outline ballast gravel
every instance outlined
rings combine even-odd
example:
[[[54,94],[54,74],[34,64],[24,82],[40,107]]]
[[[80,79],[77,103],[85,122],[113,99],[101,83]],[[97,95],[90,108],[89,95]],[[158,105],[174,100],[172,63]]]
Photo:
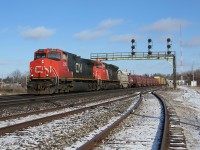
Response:
[[[43,124],[39,126],[29,128],[22,131],[17,131],[17,132],[0,137],[0,149],[4,150],[11,149],[18,149],[22,150],[29,149],[61,149],[67,147],[71,145],[77,141],[82,137],[99,128],[107,124],[110,118],[116,117],[120,114],[124,112],[134,100],[133,98],[129,98],[128,100],[119,102],[115,102],[109,105],[103,106],[97,108],[91,109],[76,115],[72,115],[62,119],[56,120],[50,123]]]
[[[159,148],[161,141],[162,132],[163,118],[164,120],[163,112],[163,108],[162,106],[156,97],[151,94],[146,94],[143,99],[142,103],[137,110],[133,112],[130,116],[121,123],[119,127],[114,130],[102,143],[95,148],[95,150],[100,150],[104,149],[108,150],[119,149],[129,150],[144,149],[159,149]]]

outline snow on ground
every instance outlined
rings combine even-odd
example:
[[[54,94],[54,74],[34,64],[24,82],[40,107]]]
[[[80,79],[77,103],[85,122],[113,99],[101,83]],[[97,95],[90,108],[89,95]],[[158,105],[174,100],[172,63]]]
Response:
[[[184,131],[184,136],[185,134],[187,147],[190,150],[190,149],[195,150],[199,150],[200,148],[200,89],[196,88],[191,88],[186,86],[182,86],[177,88],[179,89],[174,91],[169,91],[159,92],[167,99],[168,99],[171,104],[174,108],[181,121],[181,125]],[[44,128],[32,127],[32,131],[34,128],[37,135],[34,133],[31,134],[35,137],[26,136],[26,132],[30,129],[26,129],[24,133],[20,132],[18,133],[23,135],[9,134],[0,138],[0,149],[13,149],[23,149],[23,147],[19,145],[27,145],[27,147],[34,147],[34,145],[43,145],[45,141],[41,141],[45,138],[43,137],[46,136],[51,139],[53,131],[60,132],[56,122],[51,123],[46,130]],[[71,120],[63,119],[59,120],[58,119],[58,124],[63,126],[68,125],[64,128],[69,130],[72,128],[70,125]],[[125,130],[123,134],[124,136],[125,132]],[[50,132],[50,134],[46,133]],[[54,127],[53,126],[56,126],[56,128]],[[79,126],[81,125],[80,123]],[[59,129],[62,130],[64,129]]]
[[[163,115],[161,111],[162,108],[158,100],[154,96],[150,94],[145,94],[144,98],[142,103],[137,110],[128,117],[119,128],[119,131],[114,134],[110,135],[108,139],[103,142],[103,144],[99,145],[97,149],[97,150],[102,149],[110,150],[115,149],[133,150],[140,149],[158,149],[160,143]]]
[[[170,103],[171,103],[179,117],[180,117],[181,125],[184,130],[184,134],[186,138],[186,142],[187,146],[188,149],[197,150],[199,150],[200,148],[200,89],[196,88],[193,88],[185,86],[180,86],[179,85],[178,90],[169,92],[162,92],[163,96],[168,99]]]
[[[138,100],[139,102],[139,99],[132,104],[130,106],[127,110],[127,111],[121,114],[120,116],[111,118],[108,123],[109,124],[107,124],[101,128],[92,132],[88,135],[86,137],[82,138],[74,144],[69,147],[64,148],[64,150],[74,150],[78,148],[83,145],[84,145],[84,143],[90,140],[92,140],[92,138],[100,133],[101,131],[106,129],[107,128],[119,119],[120,119],[120,117],[125,115],[128,111],[132,111],[131,110],[136,104]]]
[[[59,147],[61,147],[73,144],[77,137],[79,138],[84,135],[91,130],[98,128],[98,126],[102,126],[105,124],[104,120],[106,120],[110,119],[109,114],[117,115],[120,111],[112,111],[104,106],[89,110],[75,115],[70,116],[47,123],[34,127],[30,127],[22,131],[18,131],[13,133],[7,134],[4,136],[0,137],[0,150],[15,149],[25,150],[26,149],[35,149],[33,150],[40,149],[62,149]],[[125,97],[127,97],[126,95],[124,96],[120,96],[113,98],[107,99],[104,101],[109,101],[114,100]],[[126,100],[129,101],[133,101],[133,97]],[[112,109],[113,109],[117,106],[113,105],[111,105]],[[102,101],[98,101],[100,102],[95,102],[95,104],[100,103],[102,103]],[[87,105],[87,106],[91,106],[91,103]],[[117,103],[115,104],[119,103],[121,102],[115,102]],[[127,107],[128,105],[130,103],[127,103]],[[117,107],[121,108],[119,105]],[[107,116],[104,115],[106,114]]]
[[[71,111],[76,110],[81,107],[81,106],[79,107],[67,108],[56,111],[50,112],[34,115],[30,115],[26,117],[16,118],[18,119],[12,119],[4,121],[0,121],[0,128],[1,128],[12,125],[21,123],[37,119],[45,117],[54,115],[63,113]],[[90,103],[86,105],[87,107],[96,104],[96,105],[102,103],[115,100],[129,96],[127,95],[123,95],[125,96],[120,96],[104,100],[104,102],[99,101],[99,102]]]

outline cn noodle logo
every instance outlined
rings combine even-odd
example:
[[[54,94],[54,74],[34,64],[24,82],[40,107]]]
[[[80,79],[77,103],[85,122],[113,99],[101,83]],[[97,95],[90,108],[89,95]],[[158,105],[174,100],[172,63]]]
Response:
[[[76,73],[82,73],[82,64],[78,63],[77,62],[75,67],[76,69]]]

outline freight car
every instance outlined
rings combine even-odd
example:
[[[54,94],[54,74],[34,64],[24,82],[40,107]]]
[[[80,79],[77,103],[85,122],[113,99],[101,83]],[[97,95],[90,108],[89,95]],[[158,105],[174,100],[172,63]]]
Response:
[[[116,66],[97,61],[93,61],[88,59],[84,59],[74,54],[63,51],[59,49],[51,49],[40,49],[36,51],[34,55],[34,60],[30,64],[30,74],[29,81],[27,85],[27,92],[31,94],[45,94],[60,93],[74,91],[87,91],[105,89],[110,89],[119,88],[120,85],[117,79],[117,73],[118,67]]]
[[[155,86],[159,85],[158,81],[155,79],[151,77],[142,76],[138,75],[133,75],[129,74],[128,77],[129,83],[129,87],[140,87],[151,86]]]
[[[167,81],[166,83],[166,78],[159,76],[155,76],[154,78],[156,79],[159,85],[166,85]]]
[[[117,77],[120,82],[120,88],[128,88],[129,86],[128,73],[120,70],[118,70],[118,72]]]

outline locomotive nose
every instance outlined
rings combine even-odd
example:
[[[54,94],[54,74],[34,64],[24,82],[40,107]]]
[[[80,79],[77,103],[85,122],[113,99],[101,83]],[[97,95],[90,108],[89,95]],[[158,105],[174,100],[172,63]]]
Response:
[[[49,70],[50,66],[48,64],[48,60],[46,60],[43,58],[44,59],[40,59],[33,61],[35,62],[31,62],[31,68],[30,73],[31,71],[31,77],[34,78],[42,78],[49,77],[49,72],[50,74]]]

